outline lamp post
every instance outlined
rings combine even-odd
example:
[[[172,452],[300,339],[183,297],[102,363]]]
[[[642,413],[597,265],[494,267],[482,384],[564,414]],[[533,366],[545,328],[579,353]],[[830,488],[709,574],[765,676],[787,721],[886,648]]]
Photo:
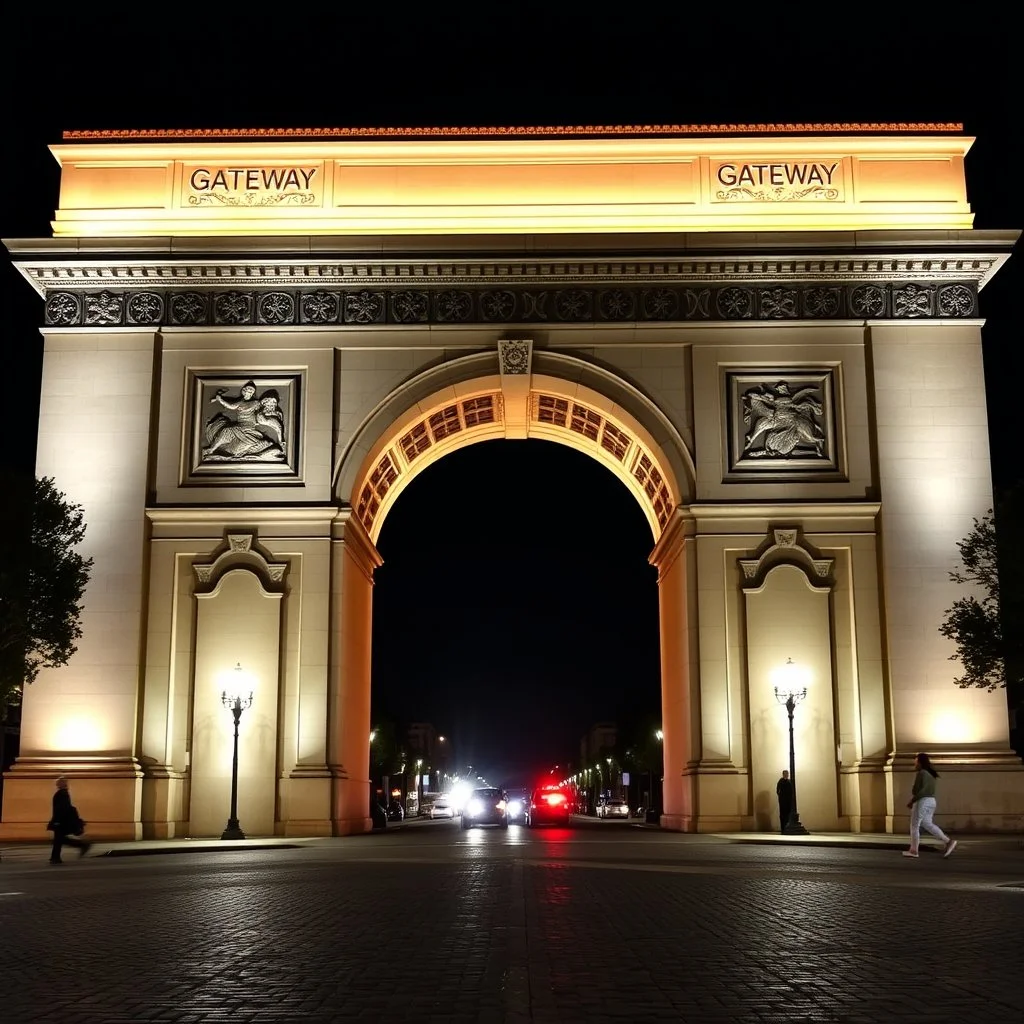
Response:
[[[787,710],[789,729],[789,771],[791,786],[792,803],[786,822],[781,823],[782,833],[790,835],[807,835],[807,831],[800,821],[797,804],[797,790],[795,776],[794,714],[796,705],[807,697],[807,685],[800,686],[801,674],[789,657],[786,664],[777,674],[777,684],[774,688],[775,699]]]
[[[417,778],[416,776],[417,792],[417,816],[422,812],[422,797],[423,793],[422,780],[422,767],[423,763],[422,759],[417,759],[416,764]]]
[[[251,690],[246,698],[242,696],[243,675],[241,666],[238,662],[235,669],[234,692],[230,698],[226,689],[222,693],[222,704],[232,712],[234,726],[230,808],[230,813],[227,825],[221,837],[222,840],[241,840],[247,838],[240,827],[237,814],[238,753],[239,739],[239,727],[242,711],[252,706],[253,694]]]

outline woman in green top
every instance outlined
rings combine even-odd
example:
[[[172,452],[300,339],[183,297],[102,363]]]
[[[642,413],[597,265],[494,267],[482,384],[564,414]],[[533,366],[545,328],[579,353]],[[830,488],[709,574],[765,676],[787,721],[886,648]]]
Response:
[[[951,839],[932,821],[936,806],[936,784],[939,774],[932,764],[928,754],[923,752],[916,755],[914,766],[916,770],[911,799],[906,806],[911,809],[910,830],[911,845],[909,850],[903,852],[903,856],[917,858],[919,854],[920,829],[923,828],[944,843],[943,856],[948,857],[957,846],[956,840]]]

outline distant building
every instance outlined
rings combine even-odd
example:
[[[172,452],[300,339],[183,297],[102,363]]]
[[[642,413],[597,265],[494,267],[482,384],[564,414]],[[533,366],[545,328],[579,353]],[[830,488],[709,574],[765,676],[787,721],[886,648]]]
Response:
[[[444,792],[449,788],[454,762],[452,743],[449,736],[438,732],[432,723],[412,723],[407,727],[406,734],[409,759],[409,773],[416,774],[416,760],[422,760],[423,792]]]
[[[593,725],[582,739],[580,746],[580,755],[582,767],[593,767],[598,757],[602,756],[604,752],[612,750],[616,747],[618,740],[618,727],[616,723],[610,722],[601,722]]]
[[[428,763],[433,756],[437,737],[436,731],[432,723],[413,723],[408,726],[406,734],[411,758],[414,762],[419,758]]]

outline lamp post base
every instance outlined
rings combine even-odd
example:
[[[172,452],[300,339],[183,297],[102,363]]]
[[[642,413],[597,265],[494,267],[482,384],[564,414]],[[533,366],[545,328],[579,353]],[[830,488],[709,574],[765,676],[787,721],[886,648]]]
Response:
[[[799,820],[798,814],[792,813],[782,829],[782,834],[787,835],[809,835],[809,833]]]
[[[241,829],[237,821],[230,821],[221,836],[221,840],[242,840],[246,839],[245,833]]]

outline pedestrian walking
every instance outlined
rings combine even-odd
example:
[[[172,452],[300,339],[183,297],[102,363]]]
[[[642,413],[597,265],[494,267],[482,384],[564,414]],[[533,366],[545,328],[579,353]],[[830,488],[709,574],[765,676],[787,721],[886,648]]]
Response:
[[[947,836],[933,821],[936,805],[936,784],[939,774],[932,764],[928,753],[921,752],[916,755],[914,764],[916,772],[911,799],[906,806],[911,809],[910,826],[910,849],[902,852],[904,857],[917,858],[919,854],[920,830],[923,829],[944,843],[943,856],[948,857],[956,849],[957,841]]]
[[[50,864],[60,864],[62,846],[67,845],[78,848],[80,857],[87,853],[91,845],[88,841],[74,838],[84,832],[85,825],[71,801],[67,778],[61,777],[56,780],[56,788],[52,800],[52,814],[46,829],[53,831],[53,843],[50,858]]]
[[[778,781],[776,789],[779,807],[780,821],[780,832],[784,834],[792,811],[793,803],[793,786],[788,770],[783,770],[781,777]]]

